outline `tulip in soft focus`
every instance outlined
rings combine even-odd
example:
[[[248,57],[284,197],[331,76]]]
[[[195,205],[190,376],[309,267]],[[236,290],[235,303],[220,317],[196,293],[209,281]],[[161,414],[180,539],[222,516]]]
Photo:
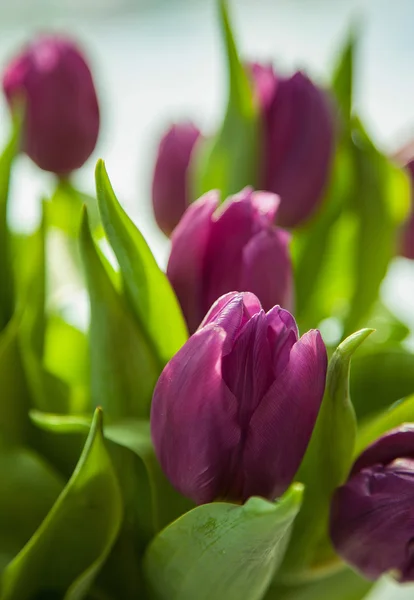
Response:
[[[400,243],[400,254],[405,257],[410,259],[414,259],[414,159],[406,165],[406,166],[410,179],[411,186],[412,208],[411,214],[408,219],[406,223],[403,225]]]
[[[293,480],[307,447],[318,413],[324,391],[327,359],[325,346],[318,331],[312,330],[299,338],[295,320],[289,312],[277,306],[265,313],[257,297],[250,293],[231,292],[220,298],[212,307],[198,330],[164,368],[154,392],[151,414],[151,430],[157,456],[165,473],[177,490],[199,504],[221,499],[243,501],[255,494],[272,500],[281,495]]]
[[[152,198],[155,217],[157,224],[164,233],[169,236],[178,223],[189,204],[188,189],[188,169],[192,152],[200,135],[200,131],[190,122],[173,125],[162,138],[159,145],[154,172],[152,186]]]
[[[206,194],[188,208],[172,236],[172,247],[167,269],[167,274],[179,300],[190,331],[194,332],[211,306],[218,297],[233,290],[247,290],[257,295],[266,311],[278,304],[291,310],[293,293],[292,270],[288,246],[289,234],[273,225],[279,202],[277,195],[264,192],[254,192],[248,187],[241,192],[229,198],[219,208],[220,198],[219,192],[213,191]]]
[[[402,582],[414,581],[414,424],[410,423],[390,431],[370,446],[363,452],[354,465],[347,483],[336,491],[331,508],[331,537],[336,550],[345,560],[369,579],[375,580],[387,572],[392,572]]]
[[[81,52],[73,42],[60,36],[43,36],[38,38],[8,65],[3,77],[3,88],[10,106],[15,102],[22,101],[25,111],[25,125],[23,141],[23,149],[40,168],[63,176],[82,166],[95,148],[99,131],[99,108],[95,89],[90,70]]]
[[[295,227],[310,217],[321,201],[329,179],[334,149],[334,129],[333,116],[329,100],[325,92],[316,86],[303,73],[298,72],[289,78],[278,77],[271,66],[264,66],[256,63],[249,66],[263,119],[262,169],[260,183],[261,188],[278,194],[282,200],[277,216],[277,223],[283,227]]]

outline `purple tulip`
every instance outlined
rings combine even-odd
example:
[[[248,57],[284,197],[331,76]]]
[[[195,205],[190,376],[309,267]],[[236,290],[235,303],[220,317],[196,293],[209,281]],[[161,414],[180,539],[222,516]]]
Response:
[[[302,73],[298,72],[289,78],[277,77],[271,66],[266,66],[255,63],[250,66],[256,93],[263,118],[263,137],[261,188],[279,194],[281,203],[277,216],[277,223],[284,227],[295,227],[310,217],[321,201],[329,179],[334,149],[334,133],[333,116],[328,98],[324,91],[317,87]]]
[[[318,413],[324,391],[327,361],[326,350],[319,331],[311,330],[299,339],[295,320],[289,312],[276,305],[265,314],[257,297],[250,293],[232,292],[221,297],[212,307],[200,327],[165,367],[155,389],[151,413],[151,430],[157,456],[168,478],[181,493],[199,504],[221,499],[242,502],[254,494],[273,500],[284,492],[293,480],[307,447]]]
[[[96,93],[90,70],[82,54],[73,42],[59,36],[43,36],[38,38],[8,65],[3,77],[3,86],[5,94],[10,105],[21,99],[24,101],[25,115],[25,126],[23,144],[23,149],[40,168],[61,175],[65,175],[82,166],[95,148],[99,130],[100,117]]]
[[[412,202],[413,206],[409,217],[405,224],[403,225],[401,238],[400,243],[400,254],[405,257],[410,259],[414,259],[414,160],[411,160],[406,166],[407,171],[410,178]]]
[[[276,303],[291,310],[293,290],[291,261],[288,248],[289,234],[272,224],[280,201],[276,195],[264,192],[254,192],[248,187],[241,192],[229,198],[219,207],[219,192],[213,191],[206,194],[188,208],[172,236],[172,247],[167,269],[167,274],[177,296],[191,332],[195,331],[209,308],[218,297],[233,290],[244,290],[252,292],[258,296],[265,310],[270,310]]]
[[[348,482],[336,491],[331,508],[331,537],[337,552],[349,563],[369,579],[375,580],[387,572],[392,572],[402,582],[414,581],[414,423],[402,425],[386,434],[366,449],[354,464]]]
[[[158,150],[152,184],[152,196],[155,218],[158,226],[168,237],[177,225],[189,204],[188,187],[188,169],[192,153],[197,141],[201,135],[199,130],[191,123],[180,123],[172,126],[161,139]]]

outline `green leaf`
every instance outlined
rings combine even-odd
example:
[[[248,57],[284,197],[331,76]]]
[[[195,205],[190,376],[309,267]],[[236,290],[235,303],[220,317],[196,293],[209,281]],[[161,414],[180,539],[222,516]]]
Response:
[[[14,279],[12,265],[10,242],[10,232],[8,227],[7,218],[9,189],[12,165],[17,152],[20,138],[21,124],[21,119],[19,114],[14,120],[11,134],[8,142],[0,158],[0,283],[0,333],[10,320],[13,314],[14,308]]]
[[[355,53],[356,41],[356,31],[351,31],[347,41],[340,55],[334,70],[332,81],[332,88],[344,119],[349,122],[351,117],[353,102],[354,72]]]
[[[97,409],[86,444],[74,473],[45,520],[30,540],[5,570],[1,582],[1,600],[29,600],[47,593],[70,600],[83,598],[110,551],[118,533],[122,518],[122,507],[121,494],[115,474],[102,437],[102,413]]]
[[[374,348],[372,351],[364,353],[354,359],[351,380],[351,396],[358,419],[363,419],[384,409],[389,407],[397,401],[409,395],[414,393],[414,355],[406,350],[399,346]]]
[[[386,432],[406,422],[414,422],[414,394],[397,403],[388,410],[366,420],[362,422],[358,430],[355,454],[355,458],[369,445]]]
[[[158,357],[161,369],[184,343],[188,337],[186,326],[176,297],[165,275],[159,268],[144,238],[119,204],[108,177],[103,161],[98,161],[96,169],[96,183],[99,206],[105,231],[120,266],[126,296],[138,322],[140,330],[146,335],[147,343]]]
[[[279,577],[289,580],[299,575],[307,578],[307,572],[326,567],[319,564],[321,560],[319,553],[325,551],[325,545],[329,546],[327,528],[330,501],[333,491],[345,481],[352,463],[356,434],[356,420],[349,394],[349,377],[351,357],[355,351],[373,331],[366,328],[352,335],[339,345],[329,362],[325,394],[312,437],[298,474],[297,479],[306,485],[302,508],[295,522],[292,536]]]
[[[339,572],[329,576],[303,585],[294,585],[290,586],[276,585],[271,587],[263,600],[361,600],[367,597],[368,593],[373,586],[373,582],[366,580],[347,568],[342,568]]]
[[[157,600],[209,600],[216,598],[231,600],[258,600],[262,598],[283,555],[289,536],[292,523],[300,507],[302,487],[295,484],[277,503],[271,503],[259,497],[252,497],[242,506],[219,502],[200,506],[185,514],[155,537],[147,552],[145,563],[145,569],[148,580],[150,597]]]
[[[354,273],[354,284],[350,301],[350,309],[345,322],[345,335],[362,324],[378,296],[380,285],[387,271],[389,262],[395,254],[398,228],[408,214],[410,203],[410,189],[407,175],[393,164],[375,148],[364,131],[360,123],[356,122],[353,131],[353,152],[356,183],[356,194],[353,200],[353,209],[358,218],[359,225],[355,242],[356,247]]]
[[[116,291],[110,278],[100,259],[90,233],[87,216],[85,211],[81,229],[81,251],[86,272],[91,308],[90,341],[91,391],[93,405],[101,405],[110,419],[122,418],[133,416],[140,418],[148,416],[153,389],[159,374],[160,369],[147,338],[137,324],[124,298]]]
[[[21,320],[16,314],[0,335],[0,387],[1,391],[0,412],[0,435],[12,442],[23,443],[28,439],[30,428],[30,422],[28,416],[31,399],[23,364],[19,339],[19,330],[21,326]]]
[[[44,460],[28,449],[14,445],[9,445],[0,441],[0,574],[4,568],[18,553],[34,533],[44,519],[63,488],[63,481]]]
[[[228,66],[229,95],[227,109],[221,128],[215,137],[199,145],[199,152],[195,152],[194,161],[191,167],[192,173],[193,193],[194,199],[212,189],[221,189],[223,201],[228,195],[238,192],[247,185],[258,186],[260,160],[259,155],[261,127],[258,111],[253,95],[253,88],[246,70],[240,60],[230,24],[226,0],[219,0],[220,19]]]

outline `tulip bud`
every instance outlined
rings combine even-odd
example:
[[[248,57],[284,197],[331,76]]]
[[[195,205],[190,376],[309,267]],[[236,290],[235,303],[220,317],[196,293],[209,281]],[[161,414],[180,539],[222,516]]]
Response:
[[[25,125],[23,139],[23,149],[40,168],[63,176],[82,166],[95,148],[99,130],[99,108],[95,89],[90,70],[80,50],[70,41],[59,36],[45,36],[37,39],[9,64],[3,76],[3,89],[11,107],[15,101],[23,100],[25,112]]]
[[[250,293],[231,292],[220,298],[212,307],[199,328],[165,367],[155,388],[151,412],[151,432],[157,456],[164,471],[177,490],[200,505],[220,498],[238,502],[256,495],[272,500],[284,493],[296,474],[311,436],[324,392],[327,361],[326,350],[319,331],[311,330],[299,339],[295,320],[289,312],[276,305],[265,314],[257,297]]]
[[[293,289],[291,261],[288,248],[289,234],[272,224],[280,201],[276,195],[263,192],[254,192],[248,187],[237,195],[228,198],[219,209],[219,192],[213,191],[206,194],[188,208],[172,236],[172,247],[167,269],[167,274],[180,303],[190,331],[194,332],[209,308],[218,297],[233,290],[244,290],[252,292],[258,296],[265,310],[269,310],[277,303],[290,310],[292,303]]]
[[[410,259],[414,259],[414,208],[413,206],[411,213],[406,222],[403,226],[402,231],[400,242],[400,254],[405,257]],[[412,203],[414,206],[414,159],[406,165],[407,172],[410,178],[411,188],[411,193]]]
[[[280,195],[281,203],[277,216],[277,223],[283,227],[295,227],[310,217],[322,199],[325,188],[328,182],[334,150],[334,137],[333,116],[327,96],[321,89],[317,87],[302,73],[298,72],[289,78],[278,78],[271,67],[253,64],[250,68],[263,122],[263,136],[261,188]]]
[[[364,451],[355,463],[347,483],[336,490],[331,507],[331,537],[336,550],[343,558],[366,577],[373,580],[388,572],[393,572],[401,582],[414,581],[414,423],[403,425],[387,433]]]
[[[164,233],[169,236],[180,220],[190,202],[188,195],[188,169],[192,152],[197,141],[200,136],[200,132],[192,123],[180,123],[172,126],[163,137],[160,142],[154,171],[152,187],[152,198],[155,217],[157,224]]]

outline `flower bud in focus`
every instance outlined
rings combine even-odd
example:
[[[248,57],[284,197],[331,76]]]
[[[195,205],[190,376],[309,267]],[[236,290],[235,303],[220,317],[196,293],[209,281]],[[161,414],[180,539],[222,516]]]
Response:
[[[39,36],[19,55],[8,64],[3,76],[3,88],[9,105],[22,101],[24,109],[25,121],[23,136],[23,149],[40,168],[61,175],[65,175],[82,166],[94,150],[98,138],[100,119],[98,102],[92,75],[83,55],[73,42],[60,36]]]
[[[265,314],[257,297],[250,293],[230,293],[222,297],[214,304],[199,328],[165,367],[155,388],[151,412],[151,432],[157,456],[164,471],[171,482],[181,493],[199,504],[221,499],[242,502],[254,494],[272,500],[283,494],[292,481],[302,460],[312,433],[324,392],[327,361],[326,349],[318,331],[312,330],[299,338],[295,320],[289,312],[276,305]]]
[[[191,123],[180,123],[172,126],[161,139],[155,165],[152,186],[152,198],[155,217],[157,224],[164,233],[169,236],[178,223],[189,204],[188,191],[188,169],[192,152],[201,132]]]
[[[242,192],[229,198],[219,208],[219,192],[213,191],[206,194],[188,208],[172,236],[172,247],[167,269],[167,275],[176,293],[188,325],[190,332],[194,332],[210,307],[218,297],[233,290],[250,291],[257,295],[264,309],[268,310],[277,304],[291,310],[293,293],[292,268],[288,247],[290,235],[273,224],[279,201],[276,195],[264,192],[255,192],[246,187]]]
[[[254,63],[249,66],[263,121],[262,168],[260,182],[261,188],[278,194],[282,200],[277,216],[277,225],[290,228],[295,227],[307,220],[315,210],[321,201],[329,179],[334,151],[334,129],[333,114],[327,94],[302,73],[298,72],[289,78],[278,77],[274,72],[272,67]]]
[[[364,451],[354,465],[347,483],[337,490],[332,501],[330,530],[333,543],[336,550],[341,557],[366,577],[373,580],[388,572],[392,572],[402,582],[414,581],[414,424],[405,424],[387,433]]]

